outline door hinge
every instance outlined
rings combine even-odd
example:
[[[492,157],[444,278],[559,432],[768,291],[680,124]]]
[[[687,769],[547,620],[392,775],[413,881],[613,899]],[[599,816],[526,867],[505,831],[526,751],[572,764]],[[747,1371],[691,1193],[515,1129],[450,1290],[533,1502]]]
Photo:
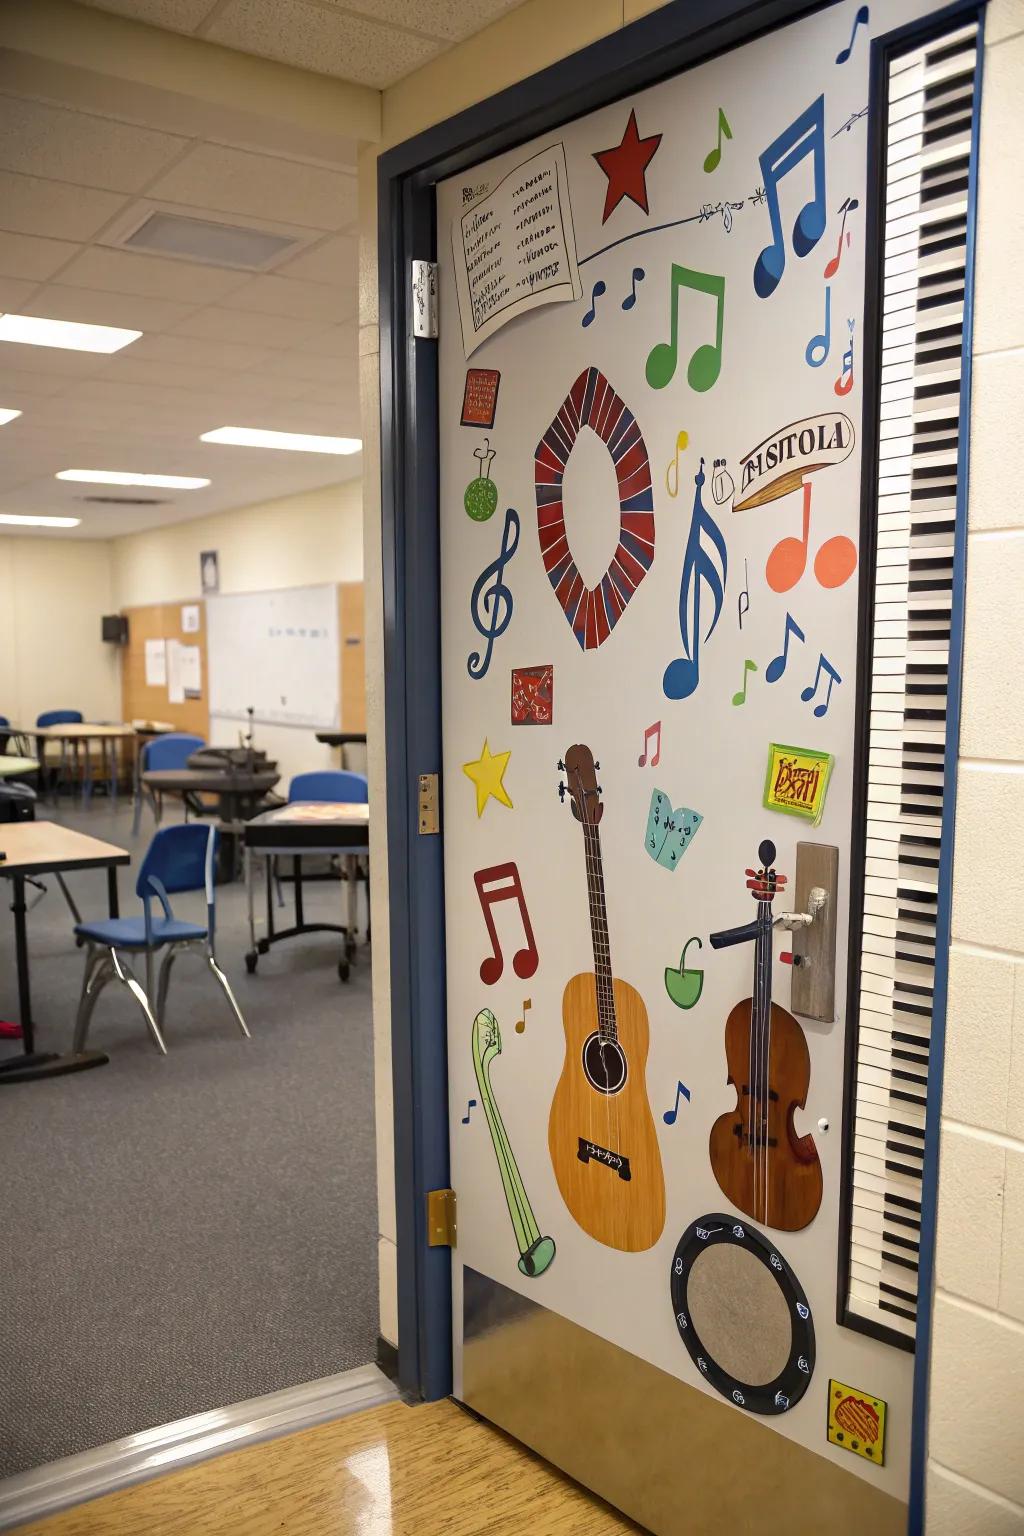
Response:
[[[433,835],[439,833],[439,779],[436,773],[420,775],[418,783],[418,825],[419,835]]]
[[[452,1248],[456,1247],[457,1229],[457,1199],[455,1190],[449,1188],[429,1191],[427,1195],[427,1229],[429,1246],[446,1246]]]
[[[436,339],[438,334],[437,263],[421,260],[413,260],[411,266],[413,336],[419,338]]]

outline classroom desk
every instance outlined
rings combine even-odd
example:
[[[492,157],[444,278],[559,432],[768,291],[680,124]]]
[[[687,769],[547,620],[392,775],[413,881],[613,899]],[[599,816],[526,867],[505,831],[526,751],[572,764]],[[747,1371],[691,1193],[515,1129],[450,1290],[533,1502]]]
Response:
[[[364,803],[295,802],[266,812],[247,822],[243,832],[248,911],[251,948],[245,958],[248,973],[255,972],[259,954],[265,954],[273,943],[296,935],[319,931],[339,932],[345,936],[345,951],[337,969],[342,982],[349,979],[350,965],[356,955],[357,905],[356,856],[345,850],[367,848],[369,839],[369,806]],[[348,894],[347,925],[304,922],[301,864],[303,855],[326,855],[339,854],[346,858]],[[272,860],[275,856],[292,857],[296,921],[292,927],[274,932]],[[255,931],[253,869],[253,854],[267,859],[267,934],[257,942]]]
[[[10,778],[21,777],[38,771],[40,767],[40,761],[31,757],[9,755],[5,753],[0,755],[0,778]]]
[[[281,775],[275,770],[246,772],[241,770],[191,769],[146,770],[141,776],[141,783],[154,794],[179,794],[184,802],[195,801],[200,794],[217,795],[217,815],[223,836],[218,861],[218,876],[227,882],[235,877],[236,861],[235,838],[242,828],[257,812],[263,799],[279,781]]]
[[[111,802],[116,803],[119,766],[117,747],[121,741],[135,739],[137,732],[133,725],[126,723],[104,723],[75,722],[33,729],[31,733],[37,738],[39,755],[45,783],[45,752],[48,741],[56,741],[75,746],[77,763],[79,743],[85,743],[85,765],[82,783],[82,798],[87,801],[92,795],[92,769],[90,745],[94,741],[99,743],[105,777],[109,757],[109,778]]]
[[[0,1059],[0,1085],[79,1070],[107,1063],[107,1055],[93,1051],[61,1056],[35,1052],[31,1001],[26,918],[25,881],[28,876],[100,868],[107,870],[109,916],[119,916],[116,867],[130,863],[130,852],[56,824],[44,821],[11,823],[0,827],[0,848],[7,856],[0,864],[0,877],[13,880],[16,956],[23,1055]]]

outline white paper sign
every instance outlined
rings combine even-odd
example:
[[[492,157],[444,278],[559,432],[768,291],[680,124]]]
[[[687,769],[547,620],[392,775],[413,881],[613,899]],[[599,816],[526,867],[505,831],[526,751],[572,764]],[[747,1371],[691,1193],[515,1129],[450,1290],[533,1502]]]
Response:
[[[564,149],[561,142],[530,157],[499,181],[495,188],[452,223],[452,243],[465,356],[469,357],[483,341],[518,316],[542,305],[577,300],[581,295]]]
[[[201,693],[201,656],[200,647],[195,645],[182,645],[179,652],[180,670],[182,685],[187,696],[199,697]]]
[[[182,673],[182,652],[184,648],[178,640],[170,639],[166,643],[168,699],[170,703],[184,703],[185,694]]]
[[[164,639],[146,639],[145,644],[145,682],[147,687],[166,687],[167,679],[166,648]]]
[[[184,633],[198,633],[200,628],[200,610],[198,604],[182,605],[181,612],[181,628]]]

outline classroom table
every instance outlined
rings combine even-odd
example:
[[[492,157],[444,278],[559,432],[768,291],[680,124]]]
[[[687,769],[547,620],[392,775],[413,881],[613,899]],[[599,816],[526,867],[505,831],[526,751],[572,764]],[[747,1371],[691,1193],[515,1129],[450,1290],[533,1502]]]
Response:
[[[234,878],[236,862],[235,838],[247,821],[257,813],[264,798],[280,780],[280,774],[275,770],[252,771],[184,768],[146,771],[141,774],[141,783],[154,794],[177,794],[198,813],[204,810],[196,798],[203,793],[217,796],[217,815],[222,833],[218,864],[218,878],[227,881]]]
[[[45,752],[48,741],[61,741],[65,747],[74,744],[77,765],[79,743],[85,743],[85,764],[82,782],[82,797],[85,802],[91,798],[93,782],[90,743],[98,741],[105,776],[109,756],[109,778],[111,802],[116,803],[119,764],[117,747],[122,740],[134,740],[137,734],[135,727],[128,723],[71,722],[52,726],[33,728],[32,733],[36,738],[45,783]]]
[[[367,848],[369,837],[369,806],[365,803],[295,802],[267,811],[247,822],[243,832],[250,941],[251,947],[245,958],[248,973],[255,972],[259,954],[265,954],[273,943],[301,934],[320,931],[338,932],[345,936],[345,952],[337,968],[342,981],[347,981],[356,952],[357,910],[356,857],[345,850]],[[346,858],[348,895],[347,925],[304,922],[301,863],[304,855],[340,855]],[[274,931],[272,863],[274,856],[292,857],[296,922],[292,927]],[[267,934],[257,941],[255,929],[253,872],[253,855],[267,859]]]
[[[23,1053],[0,1060],[0,1085],[61,1074],[107,1063],[108,1057],[102,1052],[91,1051],[62,1055],[34,1051],[34,1024],[32,1015],[26,918],[25,883],[28,876],[101,868],[107,871],[108,908],[111,918],[119,916],[116,867],[130,863],[130,852],[51,822],[24,821],[0,826],[0,849],[6,856],[0,863],[0,877],[12,880],[14,889],[15,943]]]
[[[40,762],[36,758],[11,755],[4,753],[0,755],[0,778],[18,778],[40,771]]]

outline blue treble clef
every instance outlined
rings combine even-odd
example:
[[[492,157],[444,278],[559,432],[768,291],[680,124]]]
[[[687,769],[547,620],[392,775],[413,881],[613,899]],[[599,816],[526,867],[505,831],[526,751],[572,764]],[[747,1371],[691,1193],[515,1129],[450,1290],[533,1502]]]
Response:
[[[511,592],[502,580],[504,568],[517,551],[520,532],[520,520],[516,509],[507,508],[500,550],[496,559],[484,569],[474,585],[471,602],[471,617],[476,628],[486,641],[486,648],[482,655],[478,652],[471,653],[467,663],[469,675],[478,681],[488,670],[494,641],[504,633],[512,617],[513,601]]]
[[[664,673],[663,686],[666,697],[673,699],[687,699],[696,689],[699,682],[699,654],[701,644],[710,638],[722,612],[727,574],[727,553],[725,541],[719,527],[702,506],[701,488],[705,481],[702,456],[695,480],[696,487],[692,515],[682,571],[679,602],[679,620],[684,656],[669,663]],[[701,633],[700,605],[701,587],[706,584],[713,603],[713,616],[705,634]],[[721,571],[702,543],[702,534],[706,534],[720,559]]]

